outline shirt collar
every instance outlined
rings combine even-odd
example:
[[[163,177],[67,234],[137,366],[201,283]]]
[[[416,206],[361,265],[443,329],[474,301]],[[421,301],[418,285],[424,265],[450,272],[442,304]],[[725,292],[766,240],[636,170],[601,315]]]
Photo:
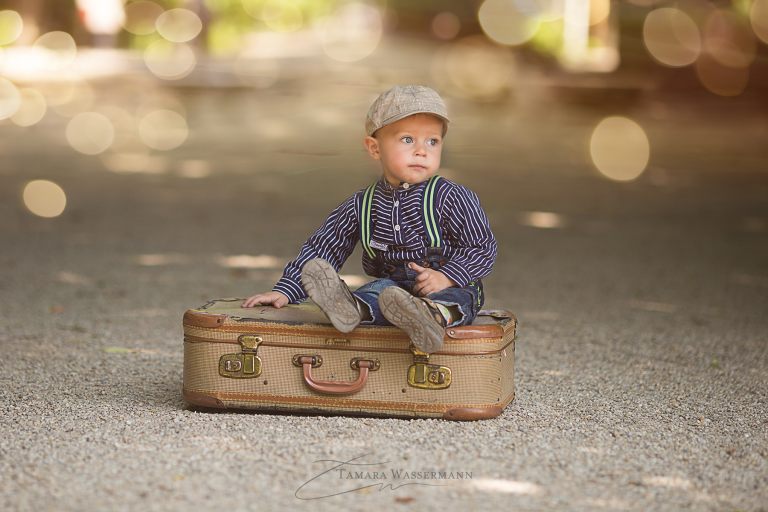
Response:
[[[391,185],[383,176],[379,179],[378,183],[380,187],[383,191],[388,193],[392,193],[396,191],[403,192],[407,192],[419,189],[423,187],[429,180],[426,180],[420,183],[416,184],[403,183],[398,187]]]

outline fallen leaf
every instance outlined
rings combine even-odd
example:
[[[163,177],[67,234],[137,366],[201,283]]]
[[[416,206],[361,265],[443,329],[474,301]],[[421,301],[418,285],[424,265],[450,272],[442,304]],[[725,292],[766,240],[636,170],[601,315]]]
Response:
[[[108,353],[133,353],[134,351],[135,350],[129,348],[121,347],[110,346],[105,348],[104,351]]]

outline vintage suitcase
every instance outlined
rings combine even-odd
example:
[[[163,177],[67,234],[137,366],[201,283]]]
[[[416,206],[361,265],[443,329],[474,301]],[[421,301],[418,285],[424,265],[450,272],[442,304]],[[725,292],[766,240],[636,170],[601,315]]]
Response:
[[[361,326],[346,334],[337,331],[312,302],[277,309],[265,306],[245,309],[240,307],[243,299],[219,299],[184,314],[184,350],[183,395],[186,402],[195,406],[281,412],[435,418],[455,420],[475,420],[497,417],[514,398],[514,358],[516,319],[510,312],[484,309],[471,326],[447,328],[443,349],[429,356],[412,350],[407,334],[395,327]]]

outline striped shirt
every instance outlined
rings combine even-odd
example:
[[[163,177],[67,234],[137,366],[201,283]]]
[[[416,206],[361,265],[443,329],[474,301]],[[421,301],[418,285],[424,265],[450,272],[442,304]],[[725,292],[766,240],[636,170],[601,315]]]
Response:
[[[471,282],[486,276],[491,272],[497,253],[497,243],[476,194],[471,190],[442,177],[437,183],[435,193],[435,213],[441,230],[443,253],[449,261],[439,269],[459,287],[465,287]],[[427,182],[409,186],[405,184],[395,188],[382,178],[376,184],[371,212],[371,238],[374,251],[380,252],[382,263],[399,265],[425,260],[429,241],[423,218],[424,189]],[[315,258],[324,258],[338,271],[352,253],[360,238],[360,213],[364,189],[357,192],[332,211],[320,228],[304,243],[297,258],[287,263],[282,277],[272,289],[287,296],[293,304],[308,297],[300,282],[301,269],[306,262]],[[370,276],[380,278],[376,261],[363,251],[363,270]]]

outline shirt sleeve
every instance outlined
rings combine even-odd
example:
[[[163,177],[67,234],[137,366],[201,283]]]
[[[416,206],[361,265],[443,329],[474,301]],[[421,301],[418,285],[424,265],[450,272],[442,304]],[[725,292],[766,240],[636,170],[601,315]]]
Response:
[[[449,240],[450,244],[449,262],[439,269],[460,287],[465,287],[472,281],[483,278],[490,274],[497,255],[497,242],[491,230],[487,216],[481,206],[478,196],[467,188],[460,185],[454,185],[446,196],[443,211],[443,225],[446,232],[444,236]]]
[[[328,217],[320,227],[303,245],[298,256],[287,264],[279,281],[274,286],[272,291],[278,291],[286,295],[292,303],[297,303],[307,298],[307,294],[301,284],[301,269],[306,262],[315,258],[321,258],[327,261],[338,271],[353,252],[359,237],[355,196],[352,196],[332,211]]]

